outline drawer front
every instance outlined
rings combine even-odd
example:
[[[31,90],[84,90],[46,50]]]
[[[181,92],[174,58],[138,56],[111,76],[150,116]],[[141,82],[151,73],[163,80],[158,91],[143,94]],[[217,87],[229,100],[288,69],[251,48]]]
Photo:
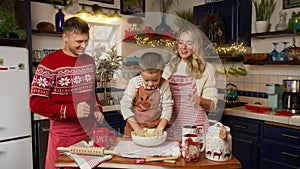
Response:
[[[283,163],[276,161],[264,158],[262,158],[260,168],[263,169],[299,169],[299,167],[293,166],[292,165]]]
[[[284,142],[267,139],[265,139],[263,140],[262,149],[262,156],[268,158],[272,159],[279,162],[286,163],[292,165],[296,165],[294,166],[300,167],[300,146],[297,146],[293,144],[288,144]]]
[[[229,126],[232,132],[237,131],[245,133],[251,133],[249,134],[259,135],[260,133],[260,128],[261,124],[259,121],[248,119],[231,116],[225,116],[227,115],[223,116],[222,121],[223,124]]]
[[[287,142],[300,145],[300,130],[293,129],[281,127],[280,126],[276,126],[267,124],[264,124],[264,137],[269,138],[270,138]]]

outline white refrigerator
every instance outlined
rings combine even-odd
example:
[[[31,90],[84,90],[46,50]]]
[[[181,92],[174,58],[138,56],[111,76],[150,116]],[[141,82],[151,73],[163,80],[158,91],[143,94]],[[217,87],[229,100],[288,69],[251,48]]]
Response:
[[[1,168],[6,169],[15,169],[19,168],[26,169],[32,169],[33,167],[31,124],[31,112],[29,106],[30,80],[29,82],[29,57],[27,48],[16,47],[0,46],[0,116],[0,160]]]

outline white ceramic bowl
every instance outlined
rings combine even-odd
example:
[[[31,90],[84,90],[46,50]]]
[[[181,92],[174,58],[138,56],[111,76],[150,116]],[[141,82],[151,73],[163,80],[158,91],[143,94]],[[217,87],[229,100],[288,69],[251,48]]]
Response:
[[[131,133],[132,140],[137,144],[148,147],[152,146],[156,146],[161,144],[165,142],[167,137],[167,132],[165,131],[164,130],[163,135],[154,137],[144,137],[135,135],[135,133],[133,130]],[[146,135],[151,135],[151,133],[153,133],[155,129],[145,129]]]

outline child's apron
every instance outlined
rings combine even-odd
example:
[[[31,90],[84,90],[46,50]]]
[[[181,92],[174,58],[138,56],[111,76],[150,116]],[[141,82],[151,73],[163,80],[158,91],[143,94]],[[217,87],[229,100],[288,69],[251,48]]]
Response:
[[[197,91],[195,78],[188,76],[175,75],[171,75],[168,80],[169,80],[169,82],[174,102],[172,117],[167,129],[168,138],[169,137],[177,140],[181,140],[182,136],[182,126],[187,125],[203,125],[206,133],[208,126],[209,128],[209,123],[208,118],[204,109],[200,106],[196,109],[192,105],[189,100],[189,94],[196,95],[197,95]]]
[[[160,92],[159,88],[153,89],[148,89],[147,87],[143,86],[142,80],[143,79],[139,78],[136,94],[135,99],[134,97],[132,111],[134,113],[134,117],[137,123],[143,128],[153,128],[157,127],[160,121],[161,113],[161,106],[162,100],[161,98],[162,96]],[[133,129],[127,122],[125,127],[124,134],[125,137],[131,137],[131,131],[133,131]]]

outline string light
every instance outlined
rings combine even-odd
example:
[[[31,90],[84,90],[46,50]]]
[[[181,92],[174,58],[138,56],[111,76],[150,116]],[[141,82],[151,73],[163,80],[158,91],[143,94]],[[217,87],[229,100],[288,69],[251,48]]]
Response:
[[[247,50],[246,49],[243,45],[243,43],[237,44],[238,43],[233,43],[231,46],[227,47],[218,47],[216,48],[216,52],[219,54],[234,54],[245,53]]]

